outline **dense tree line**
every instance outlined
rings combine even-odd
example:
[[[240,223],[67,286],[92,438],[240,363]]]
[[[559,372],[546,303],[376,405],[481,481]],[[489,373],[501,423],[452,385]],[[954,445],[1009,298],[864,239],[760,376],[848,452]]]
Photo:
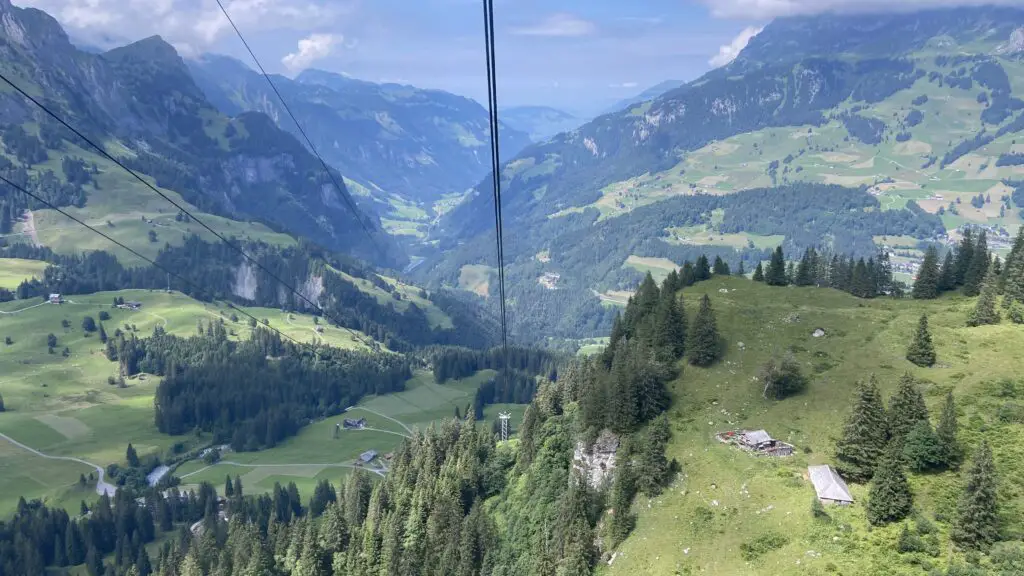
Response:
[[[83,184],[91,181],[91,173],[84,170],[84,163],[77,159],[64,158],[64,162],[72,171],[75,181],[62,180],[51,170],[41,170],[31,173],[23,166],[15,166],[6,156],[0,156],[0,174],[15,184],[42,198],[51,204],[59,207],[74,206],[83,207],[88,196]],[[46,209],[46,205],[5,184],[0,189],[0,234],[8,234],[12,231],[14,223],[20,220],[26,210]],[[75,166],[83,169],[76,172]]]
[[[180,492],[176,487],[164,492],[149,488],[138,492],[128,489],[119,489],[113,498],[104,494],[90,507],[83,500],[80,515],[73,517],[62,509],[48,507],[38,500],[26,502],[22,498],[12,518],[0,522],[0,574],[45,574],[47,567],[63,568],[84,565],[88,576],[119,575],[148,576],[156,573],[158,565],[171,549],[172,540],[182,547],[190,544],[193,535],[186,529],[193,523],[205,519],[205,526],[217,527],[218,501],[216,491],[211,485],[203,483],[196,491]],[[170,536],[158,558],[151,558],[145,547],[161,533]],[[237,493],[241,498],[241,482]]]
[[[903,288],[895,283],[888,252],[881,250],[873,257],[855,259],[851,256],[837,254],[818,250],[812,247],[805,250],[799,262],[795,264],[786,261],[783,249],[780,245],[773,253],[768,265],[760,275],[755,271],[754,281],[762,281],[771,286],[785,286],[789,285],[827,287],[838,289],[861,298],[872,298],[884,295],[900,296]]]
[[[489,350],[476,350],[465,348],[442,347],[426,351],[435,379],[440,384],[452,379],[465,378],[485,369],[498,370],[506,368],[504,351],[500,346]],[[557,379],[557,368],[562,359],[554,353],[534,348],[514,346],[508,348],[508,369],[536,376],[542,376],[552,379]]]
[[[280,334],[257,327],[250,340],[239,343],[229,340],[222,323],[216,322],[197,336],[185,339],[158,332],[152,338],[143,340],[120,335],[115,346],[117,359],[127,373],[142,370],[164,376],[157,388],[154,401],[156,428],[162,432],[177,435],[197,429],[213,433],[218,442],[230,442],[235,450],[254,450],[274,445],[295,433],[312,419],[338,414],[367,394],[380,394],[402,390],[411,373],[407,361],[397,355],[357,353],[322,347],[314,351],[281,340]]]

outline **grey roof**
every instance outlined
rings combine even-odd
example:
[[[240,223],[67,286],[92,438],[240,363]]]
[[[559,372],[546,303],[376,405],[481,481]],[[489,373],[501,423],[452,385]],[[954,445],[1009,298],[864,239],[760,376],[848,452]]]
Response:
[[[764,430],[758,430],[754,431],[748,431],[743,433],[743,437],[744,441],[750,444],[759,444],[772,441],[771,436]]]
[[[853,502],[853,498],[844,480],[828,465],[808,466],[809,476],[819,498],[837,501]]]
[[[377,456],[377,452],[374,450],[368,450],[360,455],[360,459],[365,462],[368,462],[372,460]]]

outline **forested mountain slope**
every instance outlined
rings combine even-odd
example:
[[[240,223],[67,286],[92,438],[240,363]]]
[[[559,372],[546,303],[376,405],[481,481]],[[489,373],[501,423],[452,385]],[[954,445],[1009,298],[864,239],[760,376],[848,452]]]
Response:
[[[1018,186],[1024,111],[1024,63],[1024,10],[1017,8],[972,8],[875,16],[820,16],[776,20],[757,36],[734,63],[650,101],[596,119],[577,130],[529,148],[502,168],[507,261],[531,295],[517,302],[557,301],[559,307],[545,307],[554,318],[563,309],[598,311],[597,296],[632,285],[646,269],[679,266],[682,252],[706,248],[720,254],[734,266],[744,260],[748,272],[772,243],[785,242],[790,253],[814,245],[866,255],[885,242],[911,251],[904,264],[911,272],[920,261],[919,241],[955,242],[964,225],[988,227],[1003,249],[1021,221],[1024,193]],[[445,253],[416,272],[438,283],[452,282],[461,265],[493,265],[493,258],[480,247],[493,233],[484,216],[493,210],[489,181],[482,182],[470,200],[444,217],[434,233]],[[872,197],[860,207],[865,225],[858,231],[836,226],[831,209],[813,191],[843,185],[847,198]],[[802,229],[770,224],[761,214],[780,208],[795,215],[783,220]],[[764,190],[759,199],[730,210],[728,197]],[[537,279],[555,273],[563,290],[545,295]],[[591,241],[585,266],[572,255],[582,237]],[[698,204],[707,207],[696,218],[680,207]],[[568,326],[548,326],[560,334],[583,334]],[[928,225],[892,226],[893,222],[921,221]]]
[[[489,171],[489,129],[486,109],[473,100],[438,90],[425,90],[406,85],[373,83],[310,68],[293,79],[275,76],[275,83],[317,149],[332,166],[385,199],[391,193],[427,206],[447,194],[464,192]],[[283,130],[298,135],[298,131],[263,77],[241,62],[223,56],[207,55],[188,63],[201,88],[222,112],[232,116],[244,111],[259,111],[270,115]],[[530,142],[526,133],[503,124],[500,131],[502,146],[511,158]]]
[[[94,141],[163,188],[171,190],[196,209],[237,220],[256,220],[280,231],[299,233],[325,246],[387,265],[401,264],[404,259],[375,218],[353,209],[347,189],[336,189],[315,157],[264,114],[246,113],[231,119],[216,111],[193,81],[185,64],[171,46],[156,36],[100,55],[77,50],[56,21],[40,10],[15,8],[6,0],[1,0],[0,11],[4,24],[0,37],[4,74]],[[102,207],[112,222],[118,214],[135,213],[152,192],[131,179],[6,85],[0,93],[4,153],[0,162],[13,180],[43,193],[58,206]],[[39,210],[19,194],[5,188],[0,205],[0,229],[8,232],[27,209]],[[178,211],[167,204],[163,210],[171,214]]]

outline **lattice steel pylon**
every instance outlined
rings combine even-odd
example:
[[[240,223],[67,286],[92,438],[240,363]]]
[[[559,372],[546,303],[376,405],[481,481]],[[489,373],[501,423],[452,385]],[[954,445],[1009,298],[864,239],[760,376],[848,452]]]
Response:
[[[508,440],[508,423],[512,413],[504,412],[499,413],[499,418],[501,421],[501,440],[504,442]]]

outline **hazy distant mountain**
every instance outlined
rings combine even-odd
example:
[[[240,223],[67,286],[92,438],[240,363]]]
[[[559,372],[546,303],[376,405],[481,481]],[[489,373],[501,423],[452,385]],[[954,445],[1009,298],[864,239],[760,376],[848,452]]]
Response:
[[[585,122],[585,119],[579,118],[565,111],[545,106],[518,106],[500,110],[499,116],[504,123],[518,130],[528,133],[534,142],[543,141],[559,133],[565,132],[576,128]]]
[[[319,70],[306,70],[293,80],[277,75],[274,80],[289,106],[324,159],[347,177],[369,188],[399,194],[416,202],[433,202],[446,193],[465,191],[486,175],[490,168],[488,118],[486,110],[474,100],[438,90],[425,90],[406,85],[373,83]],[[295,126],[262,76],[241,62],[225,56],[207,55],[188,64],[209,100],[228,115],[244,111],[259,111],[268,114],[286,131],[297,133]],[[503,156],[511,158],[530,143],[528,134],[504,125],[501,131]]]
[[[641,102],[654,99],[670,91],[683,85],[685,83],[680,80],[667,80],[649,88],[638,94],[632,97],[621,100],[615,104],[606,109],[603,113],[611,113],[620,111]]]

